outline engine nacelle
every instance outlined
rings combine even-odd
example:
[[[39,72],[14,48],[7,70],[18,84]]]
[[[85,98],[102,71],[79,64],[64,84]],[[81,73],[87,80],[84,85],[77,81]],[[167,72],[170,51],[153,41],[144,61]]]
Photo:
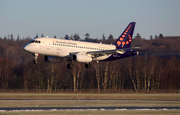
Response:
[[[75,54],[73,55],[72,55],[71,59],[74,61],[78,62],[82,62],[87,63],[92,61],[92,58],[89,56],[81,54]]]
[[[59,63],[63,62],[63,59],[59,57],[53,56],[49,56],[45,55],[44,58],[45,63],[46,62]]]

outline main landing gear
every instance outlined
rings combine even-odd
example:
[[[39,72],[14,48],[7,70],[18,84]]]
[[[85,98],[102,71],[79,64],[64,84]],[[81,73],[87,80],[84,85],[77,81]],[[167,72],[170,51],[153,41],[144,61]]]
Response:
[[[35,58],[34,59],[34,64],[37,64],[37,61],[39,54],[34,54]]]
[[[73,67],[73,64],[71,62],[67,64],[67,68],[70,69],[74,68]]]
[[[85,68],[90,68],[91,66],[91,64],[90,63],[86,63],[85,66]]]
[[[70,69],[74,68],[73,67],[73,64],[71,62],[67,64],[67,68]],[[91,66],[91,64],[90,63],[86,63],[85,66],[85,68],[90,68]]]

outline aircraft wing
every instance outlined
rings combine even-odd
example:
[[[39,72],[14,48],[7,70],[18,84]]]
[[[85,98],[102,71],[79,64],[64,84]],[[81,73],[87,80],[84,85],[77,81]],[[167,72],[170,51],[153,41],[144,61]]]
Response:
[[[98,51],[94,51],[86,52],[87,55],[91,55],[91,57],[98,57],[107,55],[112,54],[118,53],[123,54],[126,52],[132,53],[130,52],[132,51],[133,53],[133,50],[129,48],[123,48],[125,49],[120,49],[108,50]]]

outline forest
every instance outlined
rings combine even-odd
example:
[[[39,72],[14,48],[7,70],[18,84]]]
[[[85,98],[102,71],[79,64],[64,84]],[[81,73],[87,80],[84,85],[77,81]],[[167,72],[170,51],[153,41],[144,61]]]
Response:
[[[119,93],[128,92],[134,92],[138,93],[143,92],[155,92],[159,93],[168,92],[178,93],[180,86],[180,36],[165,36],[165,37],[161,34],[153,38],[151,35],[149,39],[141,38],[140,34],[137,34],[133,39],[131,45],[133,47],[140,47],[139,51],[140,55],[138,56],[130,57],[114,61],[106,62],[99,62],[101,63],[92,62],[92,67],[88,69],[85,68],[83,63],[73,62],[74,66],[73,69],[67,69],[66,65],[69,63],[65,60],[61,63],[50,63],[44,62],[43,57],[45,56],[40,55],[38,59],[38,64],[33,64],[34,57],[33,55],[24,51],[23,47],[28,41],[32,39],[31,37],[19,38],[21,37],[14,38],[12,34],[11,35],[0,37],[0,92],[10,92],[14,91],[27,92],[88,92],[96,93],[99,92],[111,93],[115,92]],[[117,38],[113,38],[113,34],[106,38],[103,34],[101,39],[97,39],[90,38],[88,32],[82,40],[77,33],[69,37],[67,34],[64,38],[56,38],[59,39],[80,40],[84,41],[93,42],[100,42],[108,44],[113,44]],[[40,36],[43,37],[43,34]]]

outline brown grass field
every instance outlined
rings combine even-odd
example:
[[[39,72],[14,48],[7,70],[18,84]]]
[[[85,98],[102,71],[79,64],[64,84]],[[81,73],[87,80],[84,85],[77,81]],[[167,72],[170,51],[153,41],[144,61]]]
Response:
[[[116,94],[118,93],[112,94],[108,94],[104,93],[100,94],[96,93],[92,94],[84,93],[0,93],[0,99],[139,99],[156,100],[180,100],[180,93],[164,93],[150,94],[146,94],[142,93],[142,94],[137,93],[127,94]]]

